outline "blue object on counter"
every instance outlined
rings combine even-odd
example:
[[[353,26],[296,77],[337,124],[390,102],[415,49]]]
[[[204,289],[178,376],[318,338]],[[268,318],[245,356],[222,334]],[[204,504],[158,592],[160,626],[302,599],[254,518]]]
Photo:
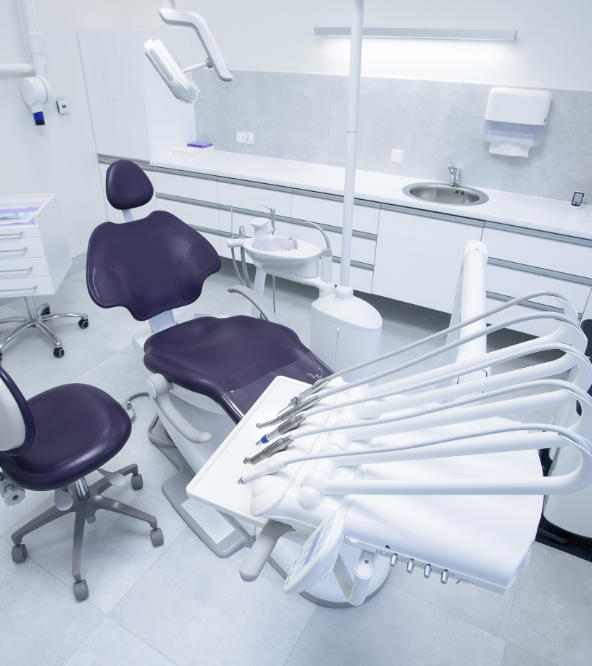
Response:
[[[190,142],[186,144],[188,147],[205,148],[211,147],[213,145],[212,143],[207,141],[201,142],[196,141],[194,142]]]
[[[43,111],[33,112],[34,121],[36,126],[43,126],[47,123],[45,123],[44,115]]]

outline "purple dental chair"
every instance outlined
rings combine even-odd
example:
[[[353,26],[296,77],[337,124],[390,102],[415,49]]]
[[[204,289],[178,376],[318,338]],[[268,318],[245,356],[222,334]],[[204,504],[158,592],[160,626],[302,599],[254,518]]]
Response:
[[[236,316],[224,318],[201,317],[179,324],[166,315],[173,309],[193,303],[199,298],[205,279],[221,269],[220,259],[214,247],[198,232],[167,211],[154,211],[145,218],[120,224],[106,222],[95,229],[90,239],[87,258],[87,286],[93,301],[102,307],[124,306],[136,320],[150,321],[154,333],[146,342],[144,348],[144,364],[150,371],[164,375],[171,383],[208,397],[220,405],[234,421],[238,422],[275,377],[281,375],[310,383],[331,374],[331,370],[301,343],[295,332],[285,326],[249,316]],[[153,188],[146,174],[134,163],[123,159],[110,164],[106,178],[107,199],[114,208],[126,211],[147,204],[153,196]]]
[[[153,547],[163,545],[163,536],[154,516],[102,495],[111,485],[121,485],[124,475],[131,475],[131,487],[137,491],[144,485],[136,464],[129,465],[111,474],[100,469],[123,448],[131,432],[130,418],[120,405],[100,389],[85,384],[68,384],[53,388],[26,400],[9,375],[0,366],[0,422],[2,426],[2,437],[0,441],[0,475],[7,503],[18,500],[20,488],[37,491],[56,490],[56,504],[13,533],[12,559],[17,565],[28,558],[27,546],[21,541],[27,534],[70,513],[74,513],[74,530],[72,567],[74,596],[80,602],[88,597],[88,585],[81,575],[80,564],[85,523],[94,523],[97,510],[111,511],[147,522],[151,528],[150,534]],[[98,470],[103,477],[88,486],[84,476]]]
[[[179,469],[178,473],[162,485],[163,493],[195,533],[220,557],[227,557],[249,543],[250,538],[231,517],[224,516],[234,530],[234,534],[218,544],[185,508],[187,484],[215,448],[255,402],[277,375],[312,383],[331,374],[331,370],[302,344],[294,331],[269,319],[251,292],[238,287],[228,290],[241,293],[260,310],[262,318],[247,316],[218,317],[204,316],[176,324],[171,310],[193,303],[199,298],[205,280],[220,269],[221,261],[215,249],[199,232],[168,212],[154,211],[142,219],[133,220],[131,210],[146,204],[152,199],[153,189],[149,179],[139,166],[129,161],[119,160],[109,166],[106,177],[106,194],[111,206],[122,211],[127,222],[120,224],[107,222],[98,226],[90,238],[87,257],[87,285],[92,301],[104,308],[125,307],[136,321],[149,321],[152,333],[143,346],[143,363],[151,373],[151,395],[157,405],[165,432],[188,456],[198,456],[190,462],[183,456],[172,460],[170,445],[161,449]],[[185,434],[187,408],[193,421],[217,434],[194,430],[198,437]],[[165,408],[174,402],[178,408],[167,415]],[[203,397],[214,409],[202,408]]]

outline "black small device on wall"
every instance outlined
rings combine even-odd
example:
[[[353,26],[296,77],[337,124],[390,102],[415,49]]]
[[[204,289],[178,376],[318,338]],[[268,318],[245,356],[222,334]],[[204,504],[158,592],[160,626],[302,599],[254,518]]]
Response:
[[[582,205],[585,194],[586,193],[580,192],[574,192],[572,197],[571,204],[573,206],[574,206],[578,207]]]

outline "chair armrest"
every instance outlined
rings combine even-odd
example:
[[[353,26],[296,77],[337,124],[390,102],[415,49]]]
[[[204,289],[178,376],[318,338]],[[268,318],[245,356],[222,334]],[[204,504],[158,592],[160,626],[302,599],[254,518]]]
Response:
[[[273,323],[277,323],[275,315],[269,312],[261,300],[252,289],[241,285],[234,285],[228,289],[228,293],[237,293],[241,295],[253,304],[259,311],[265,320]]]

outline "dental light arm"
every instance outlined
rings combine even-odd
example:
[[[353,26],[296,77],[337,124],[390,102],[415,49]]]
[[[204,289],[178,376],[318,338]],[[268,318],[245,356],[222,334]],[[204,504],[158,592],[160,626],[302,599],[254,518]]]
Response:
[[[192,103],[196,101],[199,95],[199,90],[188,74],[192,71],[205,68],[214,68],[219,78],[223,81],[232,81],[233,77],[226,64],[215,39],[206,21],[196,13],[177,10],[174,0],[166,1],[159,13],[164,22],[170,25],[190,27],[194,29],[207,55],[205,61],[183,68],[177,61],[161,40],[147,40],[144,46],[145,54],[168,87],[176,98],[188,103]]]

